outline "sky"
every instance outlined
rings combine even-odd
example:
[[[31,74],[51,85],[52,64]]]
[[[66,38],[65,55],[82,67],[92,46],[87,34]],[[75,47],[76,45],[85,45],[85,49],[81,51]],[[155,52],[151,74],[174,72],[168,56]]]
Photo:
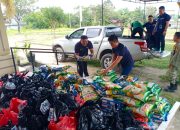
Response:
[[[61,7],[64,11],[64,12],[68,13],[72,13],[74,8],[78,6],[79,5],[84,6],[86,7],[90,5],[94,5],[101,4],[101,0],[39,0],[37,4],[36,5],[41,8],[42,7],[53,7],[51,6]],[[142,6],[140,7],[144,8],[144,5],[143,4],[127,2],[119,0],[111,0],[114,5],[116,9],[128,8],[129,10],[133,10],[137,7]],[[179,10],[177,3],[171,2],[173,3],[169,2],[171,3],[163,3],[149,4],[146,6],[154,6],[158,8],[158,7],[162,5],[165,6],[167,11],[169,10],[173,10],[177,12],[178,12],[178,8]]]

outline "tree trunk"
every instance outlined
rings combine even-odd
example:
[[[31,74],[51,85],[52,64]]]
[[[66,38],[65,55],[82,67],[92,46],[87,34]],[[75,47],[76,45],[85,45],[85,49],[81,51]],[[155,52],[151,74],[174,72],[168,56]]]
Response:
[[[21,29],[20,24],[20,22],[17,22],[18,26],[18,31],[20,34]]]

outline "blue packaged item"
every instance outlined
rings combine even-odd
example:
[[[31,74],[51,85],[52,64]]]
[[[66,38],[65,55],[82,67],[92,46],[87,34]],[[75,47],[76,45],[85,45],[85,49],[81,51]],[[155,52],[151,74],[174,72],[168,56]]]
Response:
[[[103,110],[103,111],[110,112],[114,110],[119,110],[123,108],[124,106],[124,104],[118,100],[115,100],[111,98],[102,97],[101,99],[102,103],[101,106]]]
[[[98,83],[94,82],[93,81],[92,86],[100,96],[105,96],[106,94],[106,90],[99,85]]]

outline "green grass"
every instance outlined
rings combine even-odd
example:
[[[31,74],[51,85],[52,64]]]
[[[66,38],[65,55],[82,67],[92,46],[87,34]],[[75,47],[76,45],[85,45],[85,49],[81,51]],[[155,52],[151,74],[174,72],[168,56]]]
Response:
[[[96,67],[101,67],[100,62],[99,60],[91,60],[93,61],[88,61],[88,65]]]
[[[54,31],[55,30],[50,29],[30,29],[22,28],[21,31],[21,33],[18,33],[18,31],[14,29],[7,29],[7,34],[11,36],[14,35],[33,35],[46,33],[47,35],[47,33],[51,35],[53,35]],[[55,34],[58,35],[65,35],[74,30],[73,28],[57,28],[55,31]]]
[[[173,105],[176,101],[179,101],[180,103],[180,97],[176,96],[175,95],[174,93],[170,93],[162,91],[160,95],[160,96],[165,98],[169,100],[168,101]]]
[[[164,58],[160,58],[146,59],[141,62],[143,63],[136,62],[135,65],[137,67],[142,66],[146,66],[156,68],[163,69],[167,69],[167,68],[169,64],[169,59],[170,57],[169,56]],[[172,51],[173,47],[173,45],[174,45],[172,41],[166,41],[166,50],[168,51]]]

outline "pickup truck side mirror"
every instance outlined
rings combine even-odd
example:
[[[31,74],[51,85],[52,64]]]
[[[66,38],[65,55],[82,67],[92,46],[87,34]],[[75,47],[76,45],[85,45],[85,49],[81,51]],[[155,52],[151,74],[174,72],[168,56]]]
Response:
[[[64,37],[67,39],[69,39],[69,36],[67,35]]]

